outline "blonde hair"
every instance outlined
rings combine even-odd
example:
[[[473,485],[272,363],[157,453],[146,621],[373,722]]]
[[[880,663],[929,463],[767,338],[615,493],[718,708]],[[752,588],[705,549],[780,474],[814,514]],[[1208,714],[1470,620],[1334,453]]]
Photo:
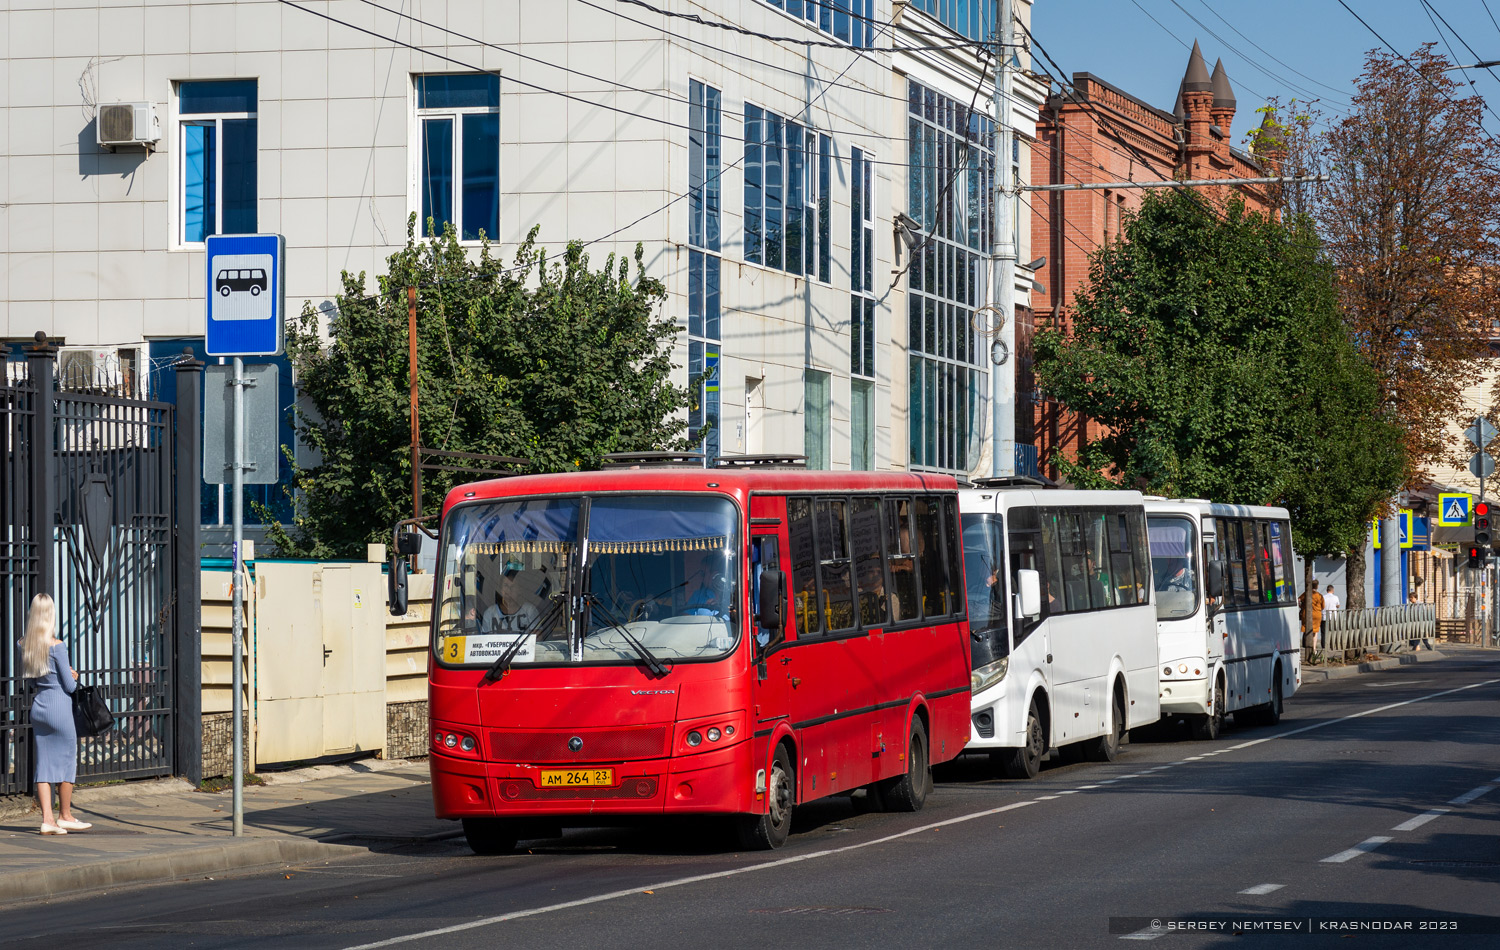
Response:
[[[47,673],[49,651],[52,644],[55,625],[55,605],[52,597],[45,593],[39,593],[33,598],[28,615],[25,633],[22,644],[23,676],[31,678],[41,677]]]

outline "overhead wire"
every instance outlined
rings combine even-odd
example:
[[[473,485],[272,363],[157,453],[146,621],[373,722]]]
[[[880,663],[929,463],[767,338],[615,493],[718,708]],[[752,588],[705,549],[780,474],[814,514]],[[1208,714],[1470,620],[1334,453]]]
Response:
[[[1442,23],[1479,63],[1480,59],[1475,51],[1428,0],[1420,0],[1431,22],[1435,15]],[[1456,64],[1458,59],[1456,53],[1434,20],[1433,25]],[[1492,116],[1500,120],[1500,115],[1481,95],[1481,101]],[[1458,67],[1471,87],[1475,86],[1474,80],[1469,78],[1468,69],[1458,65]],[[1483,67],[1489,74],[1491,78],[1500,79],[1491,67]]]
[[[1216,10],[1205,0],[1197,1],[1234,32],[1260,52],[1280,65],[1306,80],[1327,90],[1347,102],[1350,97],[1347,90],[1341,90],[1300,71],[1261,46],[1252,38],[1240,30],[1222,14]],[[1312,99],[1319,99],[1323,97],[1314,95]]]
[[[955,43],[909,46],[894,46],[889,48],[855,47],[849,41],[831,40],[811,40],[804,37],[775,36],[723,21],[709,19],[701,15],[669,11],[642,0],[615,0],[615,2],[637,6],[662,16],[678,19],[708,27],[775,42],[792,43],[798,45],[850,49],[860,52],[903,52],[971,49],[985,45],[982,40],[966,40]],[[840,13],[848,13],[840,9]]]

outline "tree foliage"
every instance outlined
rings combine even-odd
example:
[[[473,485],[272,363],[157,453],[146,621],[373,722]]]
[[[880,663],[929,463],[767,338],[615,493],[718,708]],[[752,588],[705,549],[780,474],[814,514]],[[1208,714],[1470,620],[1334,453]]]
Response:
[[[1043,388],[1067,407],[1107,427],[1075,460],[1054,459],[1070,480],[1084,487],[1137,487],[1156,494],[1249,504],[1280,504],[1292,509],[1297,542],[1304,555],[1341,551],[1361,533],[1374,507],[1398,488],[1404,467],[1400,430],[1384,411],[1374,372],[1354,348],[1339,316],[1330,269],[1306,221],[1290,226],[1247,213],[1240,202],[1230,202],[1221,219],[1190,193],[1152,195],[1126,223],[1123,240],[1106,245],[1092,258],[1090,278],[1077,294],[1073,335],[1046,330],[1036,336],[1036,370]]]
[[[1287,174],[1327,173],[1328,183],[1288,187],[1284,206],[1292,212],[1306,211],[1314,220],[1335,269],[1341,311],[1356,345],[1375,369],[1383,393],[1405,430],[1409,463],[1407,483],[1421,482],[1425,466],[1439,461],[1458,462],[1459,443],[1449,434],[1448,424],[1469,413],[1463,402],[1463,389],[1479,379],[1486,344],[1500,311],[1494,284],[1500,249],[1500,178],[1494,143],[1480,126],[1485,107],[1479,96],[1460,96],[1460,85],[1447,70],[1452,64],[1426,44],[1404,60],[1380,50],[1369,53],[1348,117],[1325,129],[1315,109],[1280,121]]]
[[[688,404],[688,390],[673,384],[670,346],[678,327],[657,314],[666,293],[661,282],[645,274],[639,246],[632,262],[612,256],[596,271],[579,243],[569,244],[562,259],[549,261],[532,231],[508,269],[492,256],[487,241],[475,256],[459,245],[453,233],[416,241],[409,226],[407,247],[390,256],[377,295],[366,297],[364,275],[343,274],[343,288],[324,340],[318,313],[308,305],[287,330],[287,346],[304,406],[298,406],[298,432],[322,462],[295,474],[294,520],[290,532],[273,527],[272,539],[282,556],[363,556],[365,543],[388,541],[395,521],[412,516],[406,287],[418,286],[417,324],[420,431],[426,448],[519,457],[533,473],[597,468],[604,453],[686,447],[680,413]],[[424,511],[435,511],[449,487],[480,476],[442,471],[422,472]]]

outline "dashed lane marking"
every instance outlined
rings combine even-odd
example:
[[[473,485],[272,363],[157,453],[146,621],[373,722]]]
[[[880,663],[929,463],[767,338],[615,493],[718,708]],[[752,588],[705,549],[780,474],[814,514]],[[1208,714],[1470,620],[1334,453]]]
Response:
[[[1446,808],[1436,808],[1414,817],[1394,827],[1392,831],[1405,832],[1415,830],[1430,821],[1450,811]]]
[[[1285,887],[1285,885],[1274,883],[1263,883],[1240,891],[1239,893],[1245,895],[1266,895]]]
[[[1462,805],[1470,803],[1483,796],[1497,787],[1495,784],[1488,784],[1471,790],[1451,800],[1448,804],[1458,805]]]
[[[1164,935],[1165,931],[1160,929],[1147,928],[1130,934],[1124,935],[1119,939],[1126,940],[1154,940]]]
[[[1344,863],[1363,854],[1368,853],[1383,844],[1393,840],[1390,836],[1374,836],[1347,850],[1323,859],[1320,863]]]

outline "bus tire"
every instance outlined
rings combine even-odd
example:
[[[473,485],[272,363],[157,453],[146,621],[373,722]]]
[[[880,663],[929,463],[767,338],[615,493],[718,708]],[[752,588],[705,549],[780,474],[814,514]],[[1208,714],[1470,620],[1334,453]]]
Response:
[[[1046,749],[1046,739],[1040,715],[1034,699],[1029,707],[1026,726],[1025,743],[1022,747],[996,752],[996,758],[1006,778],[1024,780],[1034,779],[1039,772],[1041,761]]]
[[[1263,707],[1260,717],[1262,724],[1272,726],[1277,725],[1281,719],[1283,708],[1283,699],[1281,683],[1281,674],[1279,666],[1274,670],[1271,688],[1272,700]]]
[[[477,855],[495,855],[508,854],[514,851],[519,839],[513,824],[503,819],[493,818],[463,818],[462,825],[466,840],[472,851]]]
[[[775,850],[784,844],[789,834],[795,801],[795,773],[785,744],[778,744],[767,783],[767,809],[764,814],[746,815],[739,819],[737,830],[741,846],[749,850]]]
[[[1206,715],[1193,717],[1190,721],[1191,737],[1196,740],[1216,740],[1222,731],[1224,722],[1225,690],[1223,679],[1217,679],[1214,690],[1212,711]]]
[[[907,770],[904,775],[883,781],[880,785],[880,794],[887,810],[905,812],[917,812],[923,807],[931,781],[930,762],[926,729],[921,717],[914,717],[911,734],[907,748]]]
[[[1126,712],[1122,690],[1117,684],[1112,693],[1112,709],[1108,732],[1103,736],[1083,742],[1083,751],[1087,759],[1098,762],[1112,762],[1118,757],[1123,742]]]

